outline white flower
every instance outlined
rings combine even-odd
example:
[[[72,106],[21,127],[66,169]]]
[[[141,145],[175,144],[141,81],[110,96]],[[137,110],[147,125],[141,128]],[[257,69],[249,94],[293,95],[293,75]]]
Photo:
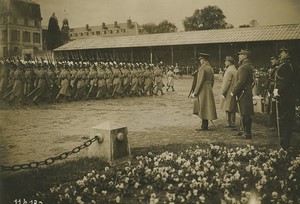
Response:
[[[272,192],[272,196],[275,200],[278,196],[278,193],[275,191]]]
[[[134,188],[138,188],[139,187],[139,183],[137,182],[135,182],[134,187]]]
[[[102,190],[101,193],[105,196],[107,193],[107,191]]]
[[[109,169],[109,167],[105,167],[105,169],[103,170],[108,171]]]
[[[201,195],[199,198],[199,199],[201,203],[205,203],[205,199],[206,199],[204,195]]]
[[[120,196],[117,196],[115,200],[117,202],[115,203],[120,203],[121,201],[121,200]]]

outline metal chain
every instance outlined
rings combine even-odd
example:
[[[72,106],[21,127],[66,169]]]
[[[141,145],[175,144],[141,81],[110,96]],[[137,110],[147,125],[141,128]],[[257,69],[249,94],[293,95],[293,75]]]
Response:
[[[21,164],[10,166],[0,165],[0,172],[7,171],[16,171],[24,169],[32,169],[39,168],[40,166],[53,164],[55,162],[59,160],[63,160],[67,158],[69,156],[73,154],[75,154],[79,152],[83,149],[88,147],[93,143],[96,141],[97,141],[100,143],[104,140],[100,140],[99,136],[95,136],[94,138],[88,140],[81,145],[74,148],[70,151],[65,152],[55,157],[50,157],[44,160],[45,161],[27,163],[25,164]]]

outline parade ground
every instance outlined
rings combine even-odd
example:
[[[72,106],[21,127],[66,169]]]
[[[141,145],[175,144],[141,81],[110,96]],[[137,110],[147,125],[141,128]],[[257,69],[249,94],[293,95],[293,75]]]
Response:
[[[224,127],[226,124],[225,113],[219,109],[219,94],[221,83],[216,74],[215,81],[214,91],[217,108],[218,119],[209,125],[210,131],[204,132],[196,132],[195,129],[200,127],[200,119],[192,113],[193,100],[187,97],[192,83],[192,77],[186,76],[182,79],[175,80],[175,91],[167,92],[163,95],[153,96],[127,97],[114,99],[81,101],[77,102],[54,103],[50,104],[44,103],[37,106],[33,105],[9,107],[9,105],[2,103],[0,113],[1,117],[0,124],[0,132],[1,138],[0,149],[1,159],[0,163],[4,165],[12,165],[44,160],[70,150],[86,141],[92,133],[92,127],[107,122],[112,122],[126,126],[128,130],[129,143],[131,148],[136,148],[176,144],[196,144],[203,143],[208,144],[212,143],[232,145],[243,145],[250,144],[256,146],[264,146],[274,148],[279,148],[276,132],[269,128],[259,124],[254,121],[253,128],[253,136],[252,140],[246,140],[239,137],[235,136],[236,132]],[[293,133],[292,145],[295,146],[299,145],[300,137],[299,133]],[[77,154],[68,158],[68,160],[87,156],[87,151],[85,149]]]

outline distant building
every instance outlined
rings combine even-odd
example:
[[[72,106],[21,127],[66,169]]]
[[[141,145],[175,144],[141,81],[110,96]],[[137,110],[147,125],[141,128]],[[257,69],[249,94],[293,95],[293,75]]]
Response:
[[[41,24],[42,18],[41,16],[40,5],[31,0],[0,0],[0,30],[1,34],[0,45],[0,57],[13,57],[30,58],[34,57],[34,52],[42,50],[42,28]]]
[[[126,23],[119,23],[116,21],[112,24],[106,24],[103,22],[101,26],[89,26],[88,24],[84,27],[72,28],[69,30],[69,34],[70,40],[93,37],[94,36],[110,37],[115,36],[123,36],[136,35],[147,34],[147,33],[143,28],[143,27],[138,24],[130,19],[128,19]]]

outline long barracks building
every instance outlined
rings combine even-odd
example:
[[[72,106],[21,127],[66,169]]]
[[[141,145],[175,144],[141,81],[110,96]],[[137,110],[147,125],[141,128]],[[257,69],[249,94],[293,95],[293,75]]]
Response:
[[[206,52],[211,54],[211,62],[212,66],[222,66],[224,61],[225,56],[230,55],[236,58],[237,52],[241,49],[248,49],[252,51],[253,63],[257,66],[268,66],[270,57],[279,54],[279,49],[283,46],[290,49],[298,65],[300,65],[300,24],[288,24],[284,25],[275,25],[227,29],[209,30],[185,32],[154,34],[129,36],[111,37],[93,37],[74,40],[54,50],[54,54],[55,58],[92,59],[106,61],[123,61],[130,62],[141,61],[155,63],[162,61],[166,64],[194,65],[196,61],[198,52]]]

